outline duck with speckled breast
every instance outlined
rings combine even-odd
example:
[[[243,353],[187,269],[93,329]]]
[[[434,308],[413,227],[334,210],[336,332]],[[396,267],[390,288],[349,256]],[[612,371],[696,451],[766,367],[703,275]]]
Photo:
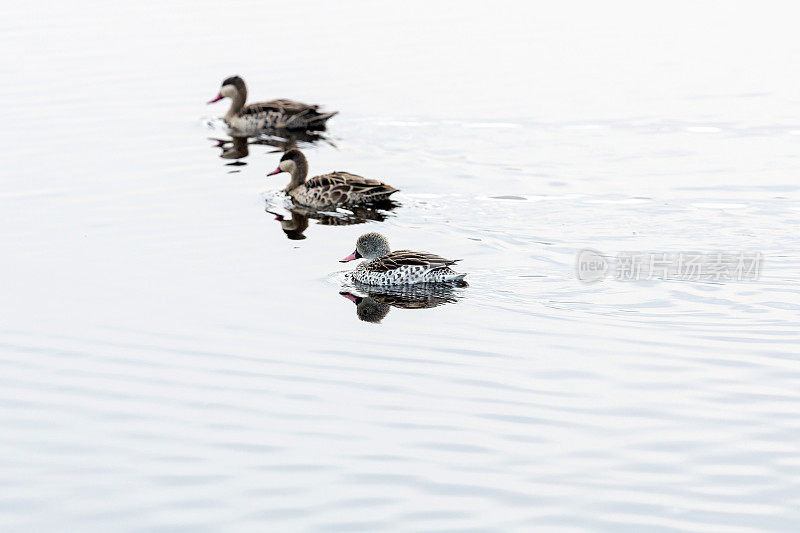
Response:
[[[339,262],[347,262],[362,258],[367,259],[351,273],[353,280],[369,285],[382,286],[408,285],[422,283],[454,283],[463,282],[466,273],[459,273],[449,268],[459,260],[450,260],[432,253],[401,250],[391,251],[387,239],[379,233],[372,232],[364,234],[358,238],[355,251]]]

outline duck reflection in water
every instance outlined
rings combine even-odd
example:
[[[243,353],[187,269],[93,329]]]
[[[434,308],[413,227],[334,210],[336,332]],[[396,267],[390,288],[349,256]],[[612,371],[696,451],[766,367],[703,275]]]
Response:
[[[435,307],[456,302],[462,297],[460,289],[468,286],[467,282],[462,281],[457,283],[444,284],[438,283],[434,284],[424,283],[409,286],[387,287],[378,287],[352,282],[353,290],[341,289],[339,294],[356,304],[356,316],[363,321],[373,323],[380,323],[386,316],[392,307],[404,309],[422,309]]]
[[[375,206],[349,206],[331,211],[323,211],[301,206],[283,207],[290,213],[286,216],[274,210],[275,206],[268,201],[266,212],[274,216],[275,220],[279,222],[283,231],[289,240],[301,240],[306,238],[304,233],[309,226],[309,220],[314,219],[317,224],[327,226],[343,226],[360,224],[372,221],[379,222],[386,220],[391,215],[390,211],[399,206],[399,202],[387,201]]]
[[[293,148],[310,146],[318,142],[324,142],[334,147],[337,146],[321,132],[285,130],[273,130],[256,137],[248,137],[234,136],[230,139],[210,138],[215,143],[214,147],[222,150],[219,158],[233,160],[235,161],[226,164],[233,167],[247,164],[239,160],[249,157],[249,145],[271,146],[278,149],[277,152],[284,152]]]

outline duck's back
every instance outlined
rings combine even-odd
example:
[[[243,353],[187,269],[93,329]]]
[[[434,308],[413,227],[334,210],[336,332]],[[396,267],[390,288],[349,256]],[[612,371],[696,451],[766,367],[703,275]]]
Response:
[[[380,202],[388,199],[391,194],[398,190],[380,181],[341,171],[337,171],[311,178],[302,185],[291,191],[290,195],[304,205],[319,206],[365,204]]]
[[[324,129],[326,121],[339,112],[324,113],[320,111],[318,105],[311,105],[287,99],[277,99],[269,101],[255,103],[245,106],[231,121],[233,127],[238,127],[233,123],[237,122],[251,130],[256,129]]]

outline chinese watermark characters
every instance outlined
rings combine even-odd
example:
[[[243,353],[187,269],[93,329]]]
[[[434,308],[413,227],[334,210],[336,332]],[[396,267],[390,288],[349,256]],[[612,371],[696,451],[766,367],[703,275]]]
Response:
[[[662,252],[620,252],[612,259],[595,250],[585,249],[578,253],[575,266],[578,279],[586,283],[602,280],[609,276],[619,281],[664,280],[733,282],[757,280],[760,276],[763,259],[761,252],[715,252],[711,253],[689,252],[666,253]]]

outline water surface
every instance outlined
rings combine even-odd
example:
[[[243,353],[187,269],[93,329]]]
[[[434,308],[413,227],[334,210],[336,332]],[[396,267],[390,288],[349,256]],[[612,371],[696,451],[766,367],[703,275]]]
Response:
[[[512,3],[366,5],[227,3],[131,3],[113,8],[89,1],[76,5],[38,3],[12,6],[2,24],[2,182],[0,186],[2,305],[0,309],[0,481],[2,530],[379,531],[796,531],[800,518],[800,401],[798,248],[800,103],[793,66],[799,53],[793,3],[748,4],[730,10],[684,2],[654,7],[625,2],[519,6]],[[277,195],[286,176],[264,177],[280,158],[274,146],[250,145],[243,165],[231,166],[211,140],[221,132],[208,126],[224,107],[204,107],[224,77],[236,73],[246,78],[252,98],[291,97],[341,111],[330,125],[330,141],[304,145],[313,173],[344,170],[384,180],[402,189],[385,218],[345,226],[310,218],[300,233]],[[390,306],[378,321],[361,321],[357,305],[339,293],[353,292],[338,261],[368,229],[384,232],[395,248],[416,248],[459,259],[470,283],[429,306]],[[587,247],[612,255],[622,251],[759,251],[766,257],[760,281],[738,283],[660,281],[579,283],[573,269],[575,255]]]

